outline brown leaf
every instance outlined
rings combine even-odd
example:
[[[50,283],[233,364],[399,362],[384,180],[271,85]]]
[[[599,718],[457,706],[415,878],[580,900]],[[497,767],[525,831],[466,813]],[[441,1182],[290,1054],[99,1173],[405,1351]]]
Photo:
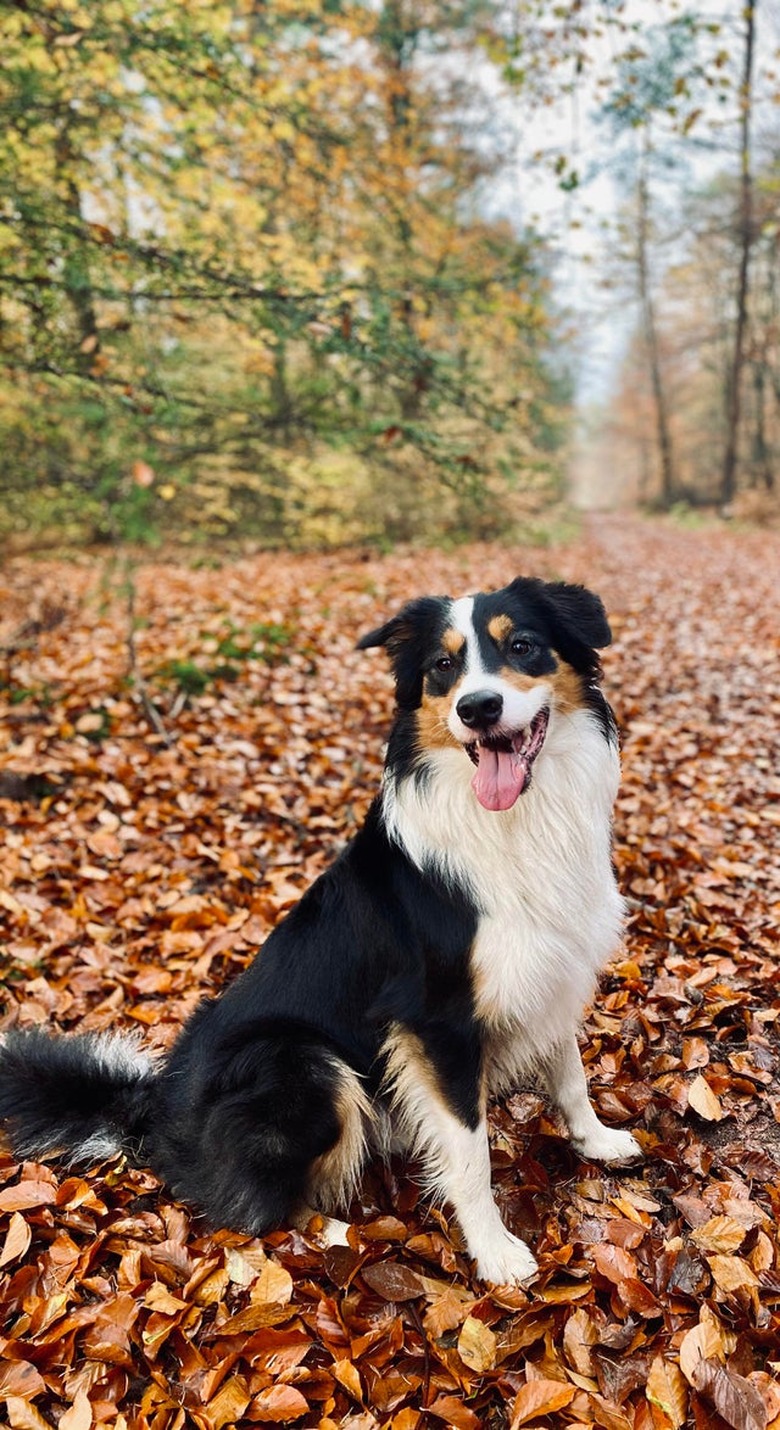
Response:
[[[251,1421],[284,1423],[296,1420],[309,1411],[309,1405],[302,1393],[295,1387],[288,1385],[275,1385],[263,1391],[252,1400],[248,1408]]]
[[[598,1331],[593,1321],[585,1309],[580,1307],[570,1314],[565,1324],[563,1336],[563,1348],[570,1365],[582,1376],[593,1377],[594,1369],[591,1348],[598,1342]]]
[[[766,1430],[768,1417],[765,1402],[756,1387],[747,1379],[713,1361],[700,1361],[694,1372],[694,1385],[698,1392],[713,1404],[718,1413],[733,1430]]]
[[[719,1100],[704,1077],[700,1073],[693,1081],[688,1089],[688,1103],[699,1116],[708,1121],[720,1121],[724,1115],[722,1106]]]
[[[520,1388],[513,1404],[510,1430],[515,1430],[529,1421],[542,1416],[551,1414],[569,1404],[576,1393],[576,1389],[573,1385],[554,1380],[542,1379],[529,1381]]]
[[[424,1293],[424,1285],[421,1277],[409,1267],[401,1263],[389,1262],[379,1262],[362,1269],[361,1276],[373,1291],[387,1301],[404,1301],[417,1298]]]
[[[0,1256],[0,1268],[26,1253],[31,1241],[31,1233],[29,1225],[20,1212],[15,1212],[11,1218]]]
[[[35,1366],[25,1361],[4,1361],[0,1362],[0,1398],[14,1396],[30,1400],[44,1392],[46,1388],[46,1383]]]
[[[89,1430],[93,1423],[93,1413],[91,1404],[85,1391],[77,1391],[72,1406],[64,1412],[58,1423],[58,1430]]]
[[[216,1430],[222,1430],[223,1426],[240,1420],[249,1404],[250,1398],[242,1378],[236,1376],[226,1381],[214,1397],[208,1402],[207,1411],[210,1424]]]
[[[7,1396],[6,1401],[6,1411],[8,1415],[8,1423],[12,1430],[51,1430],[51,1423],[29,1402],[17,1396]]]
[[[293,1290],[293,1280],[286,1268],[270,1258],[263,1256],[257,1271],[256,1278],[251,1285],[250,1297],[253,1304],[265,1304],[285,1306],[290,1302]]]
[[[659,1407],[669,1420],[674,1430],[679,1430],[686,1418],[688,1397],[685,1381],[678,1366],[661,1356],[656,1356],[651,1364],[647,1379],[646,1392],[648,1400]]]
[[[371,1222],[362,1224],[359,1229],[361,1237],[370,1241],[395,1241],[404,1242],[407,1236],[407,1226],[396,1217],[388,1215],[378,1218]]]
[[[711,1219],[692,1233],[691,1240],[702,1250],[723,1253],[735,1251],[741,1244],[746,1234],[746,1228],[729,1216],[718,1216]]]
[[[56,1201],[56,1188],[51,1182],[32,1180],[23,1181],[6,1188],[0,1194],[0,1211],[20,1211],[46,1205],[50,1205]]]
[[[458,1352],[465,1365],[480,1374],[493,1369],[496,1363],[496,1336],[486,1324],[470,1314],[463,1323],[457,1343]]]
[[[355,1400],[362,1403],[363,1393],[359,1372],[353,1363],[347,1359],[343,1359],[334,1362],[332,1369],[334,1376]]]
[[[609,1280],[617,1284],[629,1279],[636,1279],[637,1273],[637,1267],[635,1258],[623,1248],[609,1244],[600,1244],[593,1247],[593,1258],[598,1271]]]
[[[445,1421],[448,1426],[455,1427],[455,1430],[482,1430],[482,1423],[476,1414],[459,1399],[451,1395],[440,1395],[432,1404],[427,1407],[427,1412]]]
[[[457,1328],[467,1318],[470,1303],[452,1288],[449,1288],[430,1304],[423,1318],[423,1324],[428,1335],[435,1340],[448,1331]]]
[[[717,1285],[724,1291],[729,1292],[745,1287],[752,1288],[758,1286],[758,1279],[748,1262],[739,1257],[722,1255],[715,1255],[707,1258],[707,1262]]]
[[[725,1352],[721,1336],[713,1317],[707,1317],[685,1334],[680,1344],[679,1361],[681,1371],[690,1384],[695,1385],[695,1373],[702,1360],[724,1361]]]

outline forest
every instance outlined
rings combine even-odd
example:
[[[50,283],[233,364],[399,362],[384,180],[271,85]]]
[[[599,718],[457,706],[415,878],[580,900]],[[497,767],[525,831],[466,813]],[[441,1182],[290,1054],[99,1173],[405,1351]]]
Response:
[[[584,413],[577,393],[594,329],[619,326],[624,336],[607,389],[589,412],[588,505],[726,505],[747,494],[774,503],[780,393],[777,306],[778,83],[776,18],[769,3],[704,16],[675,2],[504,6],[494,0],[391,0],[374,6],[342,0],[283,0],[277,4],[106,0],[1,5],[0,146],[0,531],[25,545],[181,538],[197,544],[238,535],[269,547],[471,537],[537,529],[571,494],[572,453]],[[565,204],[538,218],[522,194],[531,173]],[[557,118],[575,105],[588,111],[577,135]],[[573,285],[560,276],[579,241]],[[609,183],[608,203],[591,202],[600,181]]]

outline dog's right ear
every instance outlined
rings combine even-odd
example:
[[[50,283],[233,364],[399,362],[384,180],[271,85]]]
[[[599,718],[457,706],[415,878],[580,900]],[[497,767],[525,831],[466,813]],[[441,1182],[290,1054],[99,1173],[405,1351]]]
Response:
[[[424,597],[408,603],[383,625],[368,633],[358,641],[356,648],[360,650],[383,646],[390,656],[396,683],[397,702],[401,708],[412,709],[419,705],[422,693],[423,670],[424,660],[432,639],[432,634],[441,618],[441,602],[438,598]]]

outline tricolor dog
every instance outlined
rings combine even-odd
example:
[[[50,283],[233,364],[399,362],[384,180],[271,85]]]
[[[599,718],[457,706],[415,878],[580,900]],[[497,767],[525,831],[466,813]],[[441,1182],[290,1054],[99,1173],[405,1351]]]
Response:
[[[601,691],[599,651],[611,638],[602,602],[583,587],[519,578],[500,591],[459,598],[418,598],[360,641],[359,648],[384,647],[393,665],[397,703],[382,785],[357,836],[274,930],[249,968],[218,997],[201,1004],[164,1060],[154,1061],[119,1033],[52,1037],[38,1030],[7,1032],[0,1050],[0,1112],[18,1154],[95,1161],[120,1151],[151,1168],[214,1224],[256,1234],[311,1215],[345,1209],[371,1152],[404,1151],[419,1161],[427,1190],[453,1210],[478,1276],[493,1282],[523,1282],[537,1270],[530,1248],[503,1224],[491,1191],[487,1104],[530,1076],[541,1079],[582,1156],[620,1164],[642,1154],[632,1134],[601,1124],[589,1102],[576,1034],[600,970],[619,944],[623,909],[611,863],[611,817],[619,779],[618,743],[613,715]]]

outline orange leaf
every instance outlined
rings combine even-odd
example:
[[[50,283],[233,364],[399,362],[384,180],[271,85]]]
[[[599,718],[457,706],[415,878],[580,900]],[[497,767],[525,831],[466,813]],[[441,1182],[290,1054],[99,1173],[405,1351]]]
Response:
[[[4,1189],[0,1194],[0,1211],[18,1211],[53,1204],[56,1199],[56,1188],[49,1182],[34,1180],[25,1180]]]
[[[355,1400],[362,1402],[363,1394],[359,1373],[353,1363],[348,1359],[335,1361],[332,1368],[334,1376]]]
[[[452,1395],[441,1395],[427,1409],[428,1413],[445,1421],[448,1426],[453,1426],[457,1430],[482,1430],[482,1423],[475,1413],[471,1410],[459,1399]]]
[[[714,1318],[703,1319],[684,1336],[680,1345],[679,1360],[681,1371],[690,1384],[695,1384],[694,1377],[697,1368],[702,1360],[724,1360],[725,1354],[722,1340]]]
[[[91,1404],[85,1391],[79,1390],[76,1395],[72,1406],[67,1409],[58,1422],[58,1430],[89,1430],[93,1422],[93,1413]]]
[[[30,1245],[31,1233],[29,1226],[19,1212],[15,1212],[10,1220],[8,1229],[0,1257],[0,1267],[9,1263],[25,1253]]]
[[[458,1352],[465,1365],[480,1374],[493,1368],[496,1362],[496,1337],[492,1330],[483,1322],[470,1315],[464,1321],[457,1343]]]
[[[538,1416],[548,1415],[567,1406],[576,1394],[576,1387],[556,1380],[540,1379],[530,1381],[520,1388],[514,1402],[510,1430],[515,1430]]]
[[[261,1392],[249,1405],[250,1419],[278,1423],[282,1423],[296,1420],[309,1411],[308,1403],[299,1390],[290,1385],[275,1385]]]
[[[698,1115],[708,1121],[720,1121],[724,1114],[720,1101],[703,1076],[699,1074],[693,1081],[688,1090],[688,1103]]]
[[[646,1386],[647,1399],[660,1408],[671,1422],[674,1430],[679,1430],[685,1421],[687,1410],[687,1390],[684,1378],[678,1366],[659,1355],[655,1357],[651,1364]]]

